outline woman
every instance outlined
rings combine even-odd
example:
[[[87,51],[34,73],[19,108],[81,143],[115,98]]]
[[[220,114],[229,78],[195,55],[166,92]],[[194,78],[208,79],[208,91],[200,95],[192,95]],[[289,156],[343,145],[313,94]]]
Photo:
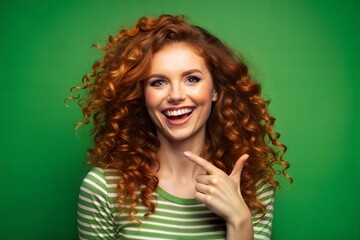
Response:
[[[105,47],[100,47],[106,52],[102,60],[94,64],[92,73],[85,76],[81,87],[76,87],[72,90],[88,89],[90,93],[80,102],[85,120],[78,125],[88,124],[92,116],[94,125],[92,130],[95,146],[89,150],[89,161],[95,165],[84,179],[80,191],[78,210],[78,220],[79,238],[85,239],[270,239],[273,210],[273,195],[279,184],[273,179],[277,172],[273,167],[277,164],[284,166],[282,173],[285,177],[291,179],[286,173],[289,163],[282,159],[287,147],[278,142],[279,134],[273,131],[274,119],[267,111],[268,102],[260,97],[260,85],[250,78],[247,67],[237,56],[218,39],[200,27],[189,24],[182,17],[163,15],[154,19],[142,17],[133,29],[122,30],[117,36],[111,37]],[[273,150],[272,146],[282,150],[280,155]]]

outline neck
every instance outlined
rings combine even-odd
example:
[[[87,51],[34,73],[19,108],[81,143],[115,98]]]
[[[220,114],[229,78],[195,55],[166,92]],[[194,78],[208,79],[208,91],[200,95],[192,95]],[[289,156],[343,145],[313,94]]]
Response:
[[[176,141],[170,140],[165,137],[160,135],[158,136],[161,143],[161,146],[157,154],[160,162],[160,169],[158,174],[161,181],[161,177],[172,177],[170,178],[186,181],[193,179],[202,169],[189,160],[184,157],[184,151],[190,151],[195,154],[200,155],[205,146],[205,136],[200,136],[193,138],[188,139],[181,141]]]

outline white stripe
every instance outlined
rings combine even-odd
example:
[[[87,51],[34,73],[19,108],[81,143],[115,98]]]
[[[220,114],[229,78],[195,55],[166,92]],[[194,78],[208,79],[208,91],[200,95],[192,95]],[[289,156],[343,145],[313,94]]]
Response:
[[[133,235],[124,234],[120,232],[119,235],[123,237],[123,238],[134,239],[150,240],[160,240],[158,239],[167,240],[173,240],[171,239],[166,238],[162,238],[156,237],[158,238],[146,237],[144,235],[144,237]]]
[[[259,232],[264,232],[270,234],[271,234],[271,231],[269,229],[262,227],[256,227],[255,225],[254,230],[254,231]]]
[[[272,192],[273,194],[274,190],[274,187],[268,184],[266,184],[256,191],[257,194],[261,194],[265,192]]]
[[[89,211],[94,213],[98,213],[105,217],[107,216],[107,214],[103,212],[98,210],[98,209],[88,207],[83,205],[79,203],[78,206],[80,208],[84,210]]]
[[[265,183],[265,186],[267,182],[265,181],[267,180],[261,179],[257,181],[259,182],[256,183],[256,187],[262,184],[263,183]],[[270,184],[269,183],[269,185],[270,185]]]
[[[167,206],[172,206],[182,208],[190,208],[205,207],[205,205],[200,203],[201,204],[187,205],[182,205],[174,203],[162,201],[159,201],[155,199],[156,200],[151,200],[154,204],[158,205],[159,204]],[[115,198],[117,197],[117,193],[108,193],[109,196]],[[145,207],[137,206],[136,209],[141,210],[147,210],[147,207]],[[120,205],[117,203],[113,203],[115,204],[110,204],[111,207],[117,207]],[[139,199],[139,203],[141,203],[143,202],[142,199]],[[158,209],[158,206],[156,206],[156,209]],[[192,211],[191,213],[193,213]]]
[[[118,208],[119,206],[119,204],[117,203],[113,203],[115,204],[110,204],[110,207],[113,208]]]
[[[151,218],[153,218],[165,220],[177,222],[189,222],[206,221],[215,220],[219,218],[215,216],[211,217],[195,218],[183,219],[171,217],[160,216],[156,215],[150,215]],[[128,221],[116,221],[116,224],[121,224],[119,225],[125,224],[130,222]],[[144,215],[142,214],[139,213],[135,214],[135,217],[140,217]]]
[[[259,213],[254,216],[253,217],[253,223],[257,223],[257,222],[261,221],[261,218],[263,214]],[[264,217],[270,217],[268,218],[273,219],[273,213],[270,213],[270,208]],[[256,221],[254,220],[257,219]]]
[[[166,234],[180,236],[204,236],[218,234],[223,234],[226,232],[224,231],[217,231],[202,233],[184,233],[172,232],[166,231],[154,230],[150,229],[138,228],[129,227],[125,229],[131,231],[147,232],[161,234]]]
[[[259,240],[272,240],[266,236],[261,235],[257,234],[254,234],[254,239]]]
[[[97,222],[109,223],[110,222],[105,219],[96,217],[92,215],[87,215],[82,213],[78,211],[77,213],[79,217],[90,220],[95,220]]]
[[[261,199],[266,198],[266,197],[274,195],[273,194],[273,190],[269,190],[271,191],[263,192],[262,194],[258,195],[258,197],[256,198]]]
[[[103,184],[106,185],[106,181],[104,180],[105,179],[95,173],[90,171],[89,174],[90,175],[94,177],[98,180]]]
[[[78,228],[78,231],[83,234],[90,236],[105,237],[113,237],[115,236],[114,233],[108,234],[95,233],[86,231],[81,229],[82,228]]]
[[[90,195],[95,197],[102,202],[107,203],[108,203],[103,197],[95,193],[87,188],[83,186],[81,186],[80,189],[81,190],[79,196],[81,196],[81,191],[82,191],[89,194]]]
[[[111,198],[116,198],[118,194],[116,193],[108,193],[107,195]]]
[[[112,198],[116,198],[118,195],[118,193],[117,192],[113,193],[109,193],[111,192],[107,193],[108,196]],[[139,196],[141,194],[140,191],[136,191],[135,193],[134,191],[134,194]],[[156,196],[157,198],[157,194],[153,193],[149,196]],[[141,198],[139,198],[139,202],[142,202]],[[156,203],[156,200],[153,200],[154,203]],[[117,189],[117,186],[116,187]]]
[[[86,188],[82,186],[81,185],[81,190],[88,193],[93,196],[98,200],[100,200],[103,204],[100,203],[94,199],[90,199],[85,197],[81,195],[81,191],[79,197],[79,198],[85,201],[95,205],[103,208],[109,214],[111,214],[111,210],[107,207],[103,207],[104,205],[106,206],[110,206],[109,202],[104,199],[103,197],[98,195]]]
[[[189,207],[190,208],[201,207],[205,206],[205,205],[201,203],[197,204],[189,205],[183,205],[171,202],[167,202],[159,200],[156,202],[159,204],[165,205],[178,207],[185,208]]]
[[[111,226],[107,227],[109,226],[103,226],[95,224],[91,224],[83,222],[82,221],[78,219],[77,223],[85,227],[87,227],[93,229],[98,229],[109,230],[113,231],[114,229],[115,228]]]
[[[273,199],[274,198],[269,198],[269,199],[261,201],[261,202],[265,207],[266,205],[267,210],[268,208],[268,207],[273,205],[274,204]]]
[[[105,176],[105,179],[113,180],[117,179],[115,180],[118,180],[122,177],[118,176],[113,176],[115,175],[111,176]]]
[[[267,206],[266,208],[267,212],[265,216],[269,216],[270,213],[272,217],[272,213],[274,210],[274,206],[272,205],[267,205]],[[264,214],[260,213],[258,213],[255,215],[253,216],[260,217]]]
[[[160,208],[162,207],[157,207],[156,210],[157,211],[161,212],[172,213],[180,215],[198,214],[210,214],[212,213],[211,210],[192,211],[178,211],[166,209]]]
[[[106,192],[108,191],[106,191],[101,187],[97,184],[90,180],[86,178],[85,177],[84,182],[85,182],[91,185],[100,191],[105,195],[109,194]]]
[[[119,169],[111,168],[104,168],[103,170],[104,172],[115,173],[119,172]]]
[[[180,215],[199,214],[210,214],[212,213],[210,209],[203,210],[197,211],[179,211],[167,209],[162,208],[162,206],[156,206],[155,212],[156,211],[161,212],[172,213]],[[144,206],[138,206],[137,205],[136,210],[147,210],[148,208]]]
[[[109,188],[117,188],[118,184],[107,184],[105,185]]]
[[[79,195],[79,199],[83,200],[84,201],[100,207],[101,206],[103,205],[99,202],[92,199],[87,198],[81,195]]]
[[[224,224],[209,224],[205,225],[187,226],[177,225],[171,224],[167,224],[154,222],[146,221],[142,221],[143,224],[147,224],[151,225],[167,227],[183,229],[199,229],[215,227],[220,227],[226,225]]]

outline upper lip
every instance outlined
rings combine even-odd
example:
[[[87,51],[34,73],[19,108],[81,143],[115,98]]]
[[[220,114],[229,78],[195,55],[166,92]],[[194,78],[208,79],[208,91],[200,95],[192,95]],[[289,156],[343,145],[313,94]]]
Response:
[[[169,116],[177,116],[192,112],[195,108],[195,107],[184,106],[184,107],[171,108],[167,108],[161,111],[164,115]]]

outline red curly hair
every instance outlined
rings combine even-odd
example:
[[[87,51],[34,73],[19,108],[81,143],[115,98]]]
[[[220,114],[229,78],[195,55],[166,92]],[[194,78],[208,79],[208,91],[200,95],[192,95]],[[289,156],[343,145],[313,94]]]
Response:
[[[101,167],[117,168],[121,177],[118,183],[118,203],[123,207],[121,211],[126,212],[133,220],[136,213],[135,208],[141,199],[148,208],[147,216],[155,211],[152,193],[157,189],[158,181],[153,166],[160,166],[156,154],[161,144],[156,136],[155,128],[147,112],[144,100],[144,84],[148,76],[153,55],[166,45],[178,42],[183,42],[193,47],[197,54],[203,57],[211,73],[218,96],[218,100],[214,104],[207,123],[205,146],[202,156],[224,171],[229,174],[240,155],[246,153],[250,156],[242,170],[241,181],[241,193],[251,211],[262,212],[266,209],[257,199],[255,186],[260,179],[264,179],[276,189],[280,185],[274,178],[279,172],[274,165],[283,165],[282,174],[292,182],[286,171],[290,165],[283,157],[287,147],[278,141],[280,135],[273,130],[275,118],[270,115],[267,108],[269,102],[260,96],[261,88],[250,76],[246,64],[217,38],[200,27],[189,24],[181,16],[162,15],[156,18],[141,17],[134,28],[122,30],[116,36],[110,36],[106,45],[96,47],[105,51],[104,58],[93,65],[92,72],[84,76],[82,86],[72,87],[70,98],[79,100],[84,119],[77,127],[89,123],[92,117],[93,122],[92,133],[94,137],[95,146],[88,150],[89,161]],[[89,90],[87,96],[81,99],[79,92],[85,89]]]

